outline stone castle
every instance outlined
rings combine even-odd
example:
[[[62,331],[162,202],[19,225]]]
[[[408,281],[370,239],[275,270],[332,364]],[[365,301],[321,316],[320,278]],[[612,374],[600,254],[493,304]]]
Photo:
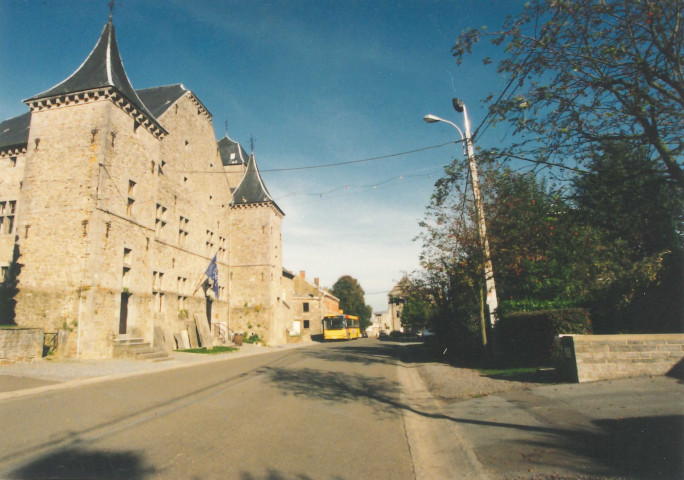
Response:
[[[295,283],[303,283],[282,266],[282,221],[284,214],[265,187],[253,153],[249,156],[240,144],[226,136],[217,142],[210,113],[196,95],[181,84],[135,90],[128,79],[118,51],[114,27],[110,19],[90,55],[72,75],[55,86],[24,101],[30,112],[0,123],[0,323],[41,328],[46,332],[60,332],[65,355],[87,358],[112,356],[118,340],[134,337],[171,348],[180,347],[183,331],[209,331],[213,339],[229,340],[234,332],[255,333],[268,344],[280,344],[319,328],[321,315],[337,312],[336,298],[307,282],[306,292],[298,292]],[[311,301],[317,303],[317,316],[307,315]],[[210,278],[215,263],[217,276]]]

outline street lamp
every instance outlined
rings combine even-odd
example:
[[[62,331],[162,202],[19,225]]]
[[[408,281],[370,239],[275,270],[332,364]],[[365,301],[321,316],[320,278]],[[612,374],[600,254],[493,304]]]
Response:
[[[435,123],[440,122],[449,124],[458,131],[464,144],[464,152],[467,156],[469,161],[469,169],[471,174],[473,189],[473,194],[476,206],[478,228],[478,232],[481,244],[484,251],[484,265],[486,296],[486,303],[489,308],[490,325],[494,326],[497,320],[495,312],[498,306],[497,296],[488,240],[486,230],[486,226],[480,191],[478,173],[474,155],[473,143],[470,131],[470,125],[465,104],[460,100],[454,97],[453,104],[455,110],[464,114],[465,134],[455,123],[430,114],[426,115],[423,120],[427,123]]]

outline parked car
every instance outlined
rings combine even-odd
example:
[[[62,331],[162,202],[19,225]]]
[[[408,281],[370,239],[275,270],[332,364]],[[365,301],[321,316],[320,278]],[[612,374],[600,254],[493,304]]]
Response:
[[[423,331],[418,334],[419,338],[425,340],[430,337],[432,337],[434,336],[434,332],[432,330],[428,329],[424,329]]]

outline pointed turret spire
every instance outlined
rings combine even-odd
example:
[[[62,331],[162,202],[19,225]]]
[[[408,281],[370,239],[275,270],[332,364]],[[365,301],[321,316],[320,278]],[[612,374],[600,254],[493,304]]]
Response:
[[[37,100],[73,94],[108,87],[113,87],[134,106],[156,124],[160,127],[159,123],[140,99],[133,88],[126,74],[118,49],[114,27],[111,21],[105,24],[101,35],[96,45],[87,58],[75,72],[62,82],[47,90],[23,101],[28,104]]]
[[[283,216],[284,213],[275,202],[266,188],[259,172],[253,153],[249,158],[246,171],[240,183],[234,192],[233,197],[233,205],[268,204],[273,205]]]

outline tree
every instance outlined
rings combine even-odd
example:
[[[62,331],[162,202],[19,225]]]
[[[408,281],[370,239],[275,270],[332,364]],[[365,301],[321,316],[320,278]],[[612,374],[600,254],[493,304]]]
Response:
[[[630,260],[638,260],[654,253],[681,248],[684,229],[682,221],[683,202],[671,180],[650,163],[644,148],[634,150],[627,144],[611,141],[605,143],[589,157],[588,173],[577,175],[573,182],[574,191],[572,199],[588,224],[609,232],[612,237],[624,241],[623,249]]]
[[[588,164],[589,172],[576,178],[573,183],[574,190],[573,197],[576,206],[575,215],[590,228],[603,234],[607,244],[613,244],[613,266],[609,276],[603,275],[608,281],[589,296],[594,324],[598,332],[674,332],[683,330],[681,320],[684,316],[684,300],[681,294],[684,283],[684,249],[682,243],[684,228],[682,220],[683,203],[673,182],[650,163],[643,149],[632,150],[628,145],[618,142],[607,142],[600,151],[595,152]]]
[[[403,308],[401,312],[401,319],[402,327],[408,332],[420,332],[428,326],[431,315],[431,310],[432,306],[430,301],[415,295],[409,295],[404,301]]]
[[[607,140],[619,140],[635,148],[644,147],[650,161],[668,174],[680,187],[684,186],[681,159],[684,148],[684,78],[681,61],[684,56],[682,15],[683,3],[677,0],[536,0],[527,4],[517,17],[509,17],[499,31],[489,33],[484,29],[472,29],[460,34],[452,52],[459,64],[478,41],[487,36],[496,46],[506,42],[506,56],[498,63],[497,71],[508,78],[509,83],[489,107],[490,122],[507,122],[521,139],[497,152],[503,157],[529,160],[541,165],[552,165],[577,168],[596,146]],[[489,103],[496,97],[492,93],[485,101]]]
[[[365,293],[363,289],[356,279],[348,275],[344,275],[337,280],[331,289],[331,293],[340,299],[340,308],[346,314],[358,316],[359,318],[361,329],[364,330],[370,325],[370,320],[372,313],[372,307],[366,305],[364,297]]]

